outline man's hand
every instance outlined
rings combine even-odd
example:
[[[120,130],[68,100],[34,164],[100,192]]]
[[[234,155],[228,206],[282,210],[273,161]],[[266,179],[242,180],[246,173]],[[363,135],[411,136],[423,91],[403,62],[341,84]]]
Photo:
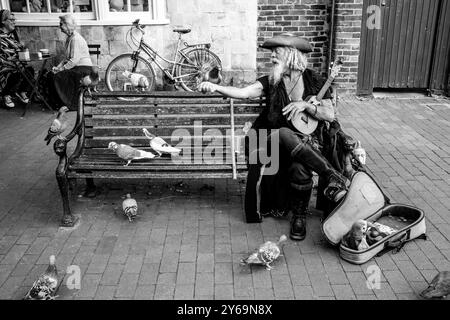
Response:
[[[321,105],[321,101],[319,101],[317,100],[317,96],[313,96],[307,101],[310,103],[316,106],[316,107]]]
[[[197,90],[203,93],[207,93],[208,92],[213,93],[217,91],[217,87],[219,87],[215,84],[210,82],[203,82],[198,86]]]
[[[291,103],[284,108],[283,109],[282,111],[284,116],[289,115],[287,119],[289,121],[305,110],[308,107],[309,103],[304,101],[297,101]]]
[[[60,71],[58,67],[52,67],[52,72],[55,73],[59,72]]]

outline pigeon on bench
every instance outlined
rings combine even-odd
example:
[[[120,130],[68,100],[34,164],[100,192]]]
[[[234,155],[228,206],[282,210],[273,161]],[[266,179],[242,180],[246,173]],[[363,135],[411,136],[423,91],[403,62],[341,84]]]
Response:
[[[53,121],[44,140],[45,141],[47,141],[47,145],[49,145],[50,141],[56,136],[60,139],[62,138],[61,135],[65,130],[67,127],[67,120],[65,116],[66,112],[70,111],[69,110],[68,107],[64,106],[59,109],[59,110],[56,117]]]
[[[152,159],[156,157],[153,153],[137,149],[125,144],[118,144],[114,142],[110,142],[108,146],[108,149],[114,150],[116,152],[117,156],[126,161],[128,162],[123,166],[128,166],[131,162],[132,160],[147,159]]]
[[[160,156],[164,153],[170,154],[173,155],[178,155],[181,151],[182,150],[171,146],[161,138],[156,136],[152,134],[145,128],[143,128],[143,131],[145,135],[150,141],[150,147]]]
[[[91,91],[91,87],[94,92],[97,92],[97,86],[100,80],[99,73],[99,68],[93,65],[91,73],[83,77],[80,81],[81,86],[86,88],[88,92],[89,97],[90,96],[92,95]]]

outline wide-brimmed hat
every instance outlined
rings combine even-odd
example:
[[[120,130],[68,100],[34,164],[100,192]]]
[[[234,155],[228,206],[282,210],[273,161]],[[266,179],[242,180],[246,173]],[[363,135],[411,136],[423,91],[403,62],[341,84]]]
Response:
[[[313,51],[311,44],[305,39],[301,37],[296,36],[290,33],[283,33],[265,41],[260,47],[268,49],[272,49],[274,47],[293,47],[304,53],[308,53]]]

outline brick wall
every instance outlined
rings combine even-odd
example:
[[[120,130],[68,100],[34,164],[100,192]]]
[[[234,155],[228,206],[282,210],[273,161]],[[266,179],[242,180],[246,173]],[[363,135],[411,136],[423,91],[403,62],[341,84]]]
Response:
[[[258,0],[258,44],[262,44],[264,40],[284,32],[291,32],[299,36],[305,37],[313,45],[314,51],[308,55],[309,67],[321,72],[326,73],[327,60],[326,55],[328,51],[328,33],[329,27],[327,19],[328,0]],[[258,74],[263,74],[267,72],[270,67],[270,51],[259,47],[257,55],[257,70]]]
[[[314,52],[308,55],[309,66],[323,75],[327,75],[328,57],[328,49],[331,19],[331,0],[258,0],[258,44],[262,44],[265,39],[284,32],[292,32],[297,35],[307,38],[313,46]],[[345,61],[339,77],[335,80],[335,84],[339,89],[340,94],[356,92],[356,86],[362,13],[362,0],[336,0],[333,54],[333,58],[337,56],[343,57]],[[259,75],[267,72],[270,65],[270,51],[259,48],[257,55],[257,71]]]
[[[344,64],[341,70],[339,77],[335,79],[335,83],[341,92],[348,92],[355,93],[357,85],[357,78],[359,55],[361,31],[363,0],[337,0],[335,10],[335,28],[334,33],[335,41],[334,48],[334,56],[340,57],[344,57]]]

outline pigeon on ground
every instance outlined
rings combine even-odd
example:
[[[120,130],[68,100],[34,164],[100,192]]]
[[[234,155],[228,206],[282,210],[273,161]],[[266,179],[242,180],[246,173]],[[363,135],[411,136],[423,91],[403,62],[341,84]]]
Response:
[[[110,142],[108,146],[108,149],[114,150],[116,152],[117,156],[123,159],[128,162],[123,166],[128,166],[131,162],[132,160],[145,159],[152,159],[156,157],[153,153],[137,149],[125,144],[118,144],[114,142]]]
[[[58,274],[57,269],[55,263],[55,256],[51,255],[49,260],[49,264],[46,270],[33,284],[31,289],[29,290],[24,299],[27,300],[52,300],[56,297],[54,295],[58,286]]]
[[[126,196],[127,198],[123,201],[122,206],[124,215],[127,217],[130,222],[132,222],[132,221],[137,215],[138,206],[136,200],[132,198],[130,194],[127,194]]]
[[[164,153],[175,155],[179,154],[182,150],[171,146],[161,138],[156,136],[152,134],[145,128],[143,128],[143,131],[145,135],[150,141],[150,147],[161,156],[163,152]]]
[[[64,106],[59,109],[59,110],[56,117],[53,121],[49,129],[48,128],[48,133],[44,140],[45,141],[47,141],[48,146],[53,137],[57,136],[59,140],[60,138],[61,140],[61,135],[65,130],[67,127],[67,120],[65,114],[69,111],[68,107]]]
[[[445,299],[450,293],[450,271],[445,271],[437,274],[430,284],[429,287],[419,294],[421,297],[427,299]]]
[[[363,149],[360,141],[357,141],[357,143],[353,152],[354,157],[358,160],[361,165],[365,165],[366,163],[366,152],[364,148]]]
[[[273,267],[269,265],[276,260],[280,256],[281,252],[281,244],[288,239],[285,235],[282,235],[278,242],[267,241],[259,247],[256,251],[251,254],[245,259],[241,259],[241,264],[246,265],[246,264],[250,265],[251,264],[262,265],[266,266],[266,270],[271,270]]]
[[[149,80],[144,75],[137,73],[132,73],[126,70],[121,74],[126,78],[130,79],[131,85],[135,88],[139,89],[143,91],[149,88]]]

